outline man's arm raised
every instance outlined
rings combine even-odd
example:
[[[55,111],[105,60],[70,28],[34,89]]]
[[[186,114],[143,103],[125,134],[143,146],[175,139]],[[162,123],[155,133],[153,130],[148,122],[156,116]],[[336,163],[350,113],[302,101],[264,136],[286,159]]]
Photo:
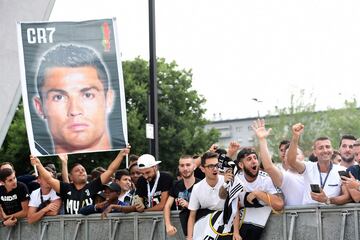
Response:
[[[32,166],[36,167],[39,173],[42,177],[55,191],[55,192],[60,193],[60,181],[52,177],[51,173],[46,170],[43,166],[39,159],[35,156],[32,156],[31,154],[30,158]]]
[[[283,176],[280,170],[272,163],[271,156],[268,149],[268,146],[266,138],[270,133],[272,129],[270,127],[267,131],[265,127],[265,123],[264,119],[259,119],[253,123],[252,128],[256,135],[258,139],[260,148],[260,154],[265,172],[267,172],[271,178],[273,182],[276,187],[281,187],[283,178]]]
[[[289,165],[299,173],[302,174],[305,170],[305,166],[304,162],[300,161],[297,160],[297,152],[300,136],[302,133],[304,129],[304,125],[300,123],[298,123],[292,126],[292,137],[288,151],[287,156],[287,160]]]
[[[131,146],[127,146],[126,148],[120,150],[120,151],[117,156],[111,163],[106,171],[100,175],[101,183],[104,184],[108,183],[109,182],[111,177],[114,173],[119,167],[124,157],[129,154]]]
[[[66,154],[60,154],[58,155],[60,160],[61,160],[61,173],[63,181],[63,182],[68,183],[70,183],[68,172],[68,155]]]

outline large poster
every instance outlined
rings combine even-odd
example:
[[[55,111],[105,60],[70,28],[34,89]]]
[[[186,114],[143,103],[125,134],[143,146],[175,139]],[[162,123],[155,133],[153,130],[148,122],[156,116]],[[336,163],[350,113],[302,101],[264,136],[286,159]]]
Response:
[[[31,153],[38,156],[51,155],[62,153],[72,153],[117,150],[125,147],[127,143],[127,130],[125,100],[122,70],[119,50],[117,44],[116,28],[114,19],[105,19],[80,22],[24,22],[18,23],[19,56],[22,80],[22,92],[27,131]]]

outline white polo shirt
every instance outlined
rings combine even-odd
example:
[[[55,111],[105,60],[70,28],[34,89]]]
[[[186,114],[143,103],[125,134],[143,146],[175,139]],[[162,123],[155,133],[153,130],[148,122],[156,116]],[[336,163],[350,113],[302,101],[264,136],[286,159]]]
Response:
[[[333,164],[330,173],[321,173],[322,182],[325,183],[323,190],[328,198],[335,197],[341,195],[341,187],[342,183],[338,171],[345,170],[347,169],[344,167],[339,165]],[[303,174],[304,178],[304,184],[305,190],[304,188],[303,204],[310,204],[319,203],[311,198],[310,192],[311,192],[310,184],[318,184],[321,188],[320,177],[320,173],[316,162],[304,162],[305,166],[305,170]],[[327,174],[328,175],[327,179],[326,179]]]

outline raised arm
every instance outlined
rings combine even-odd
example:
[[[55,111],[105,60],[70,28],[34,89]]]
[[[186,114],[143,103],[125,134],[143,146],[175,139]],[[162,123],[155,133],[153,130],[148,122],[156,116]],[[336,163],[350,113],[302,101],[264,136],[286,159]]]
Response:
[[[227,154],[226,154],[229,158],[234,159],[236,158],[237,151],[240,149],[240,145],[239,143],[235,141],[231,141],[229,144],[227,151]]]
[[[70,183],[69,179],[68,168],[68,155],[66,154],[60,154],[58,155],[60,160],[61,160],[61,173],[63,181],[63,182],[68,183]]]
[[[114,173],[119,167],[124,157],[129,154],[130,150],[130,146],[127,146],[127,148],[123,149],[119,152],[117,156],[111,163],[106,171],[100,175],[100,177],[102,184],[105,184],[109,182],[111,177]]]
[[[260,154],[262,162],[265,172],[267,172],[271,178],[275,186],[280,187],[281,187],[283,178],[283,176],[281,172],[272,162],[270,153],[269,153],[267,141],[266,139],[270,133],[272,129],[270,127],[267,131],[265,127],[265,123],[264,119],[259,119],[253,123],[252,128],[258,139],[259,143],[260,150]]]
[[[35,166],[42,177],[55,191],[55,192],[60,193],[60,181],[52,177],[51,173],[46,170],[41,163],[39,159],[35,156],[32,156],[31,154],[30,158],[32,166]]]
[[[287,160],[289,165],[299,173],[301,174],[302,173],[305,171],[305,165],[303,161],[301,161],[297,160],[297,151],[299,143],[300,136],[302,133],[304,129],[304,125],[300,124],[302,123],[298,123],[292,126],[292,137],[288,151],[287,156]]]

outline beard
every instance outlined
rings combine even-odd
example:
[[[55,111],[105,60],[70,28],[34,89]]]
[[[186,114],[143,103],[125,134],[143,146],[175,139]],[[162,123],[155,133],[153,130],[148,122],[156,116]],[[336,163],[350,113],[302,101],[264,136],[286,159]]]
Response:
[[[194,175],[194,171],[190,171],[192,172],[188,172],[187,174],[181,174],[181,175],[184,179],[188,179],[192,177]]]
[[[349,163],[353,161],[354,160],[354,156],[349,157],[341,156],[342,161]]]
[[[245,174],[253,178],[257,177],[258,173],[259,173],[259,169],[258,168],[256,174],[253,174],[248,168],[244,166],[244,170],[243,168]]]

